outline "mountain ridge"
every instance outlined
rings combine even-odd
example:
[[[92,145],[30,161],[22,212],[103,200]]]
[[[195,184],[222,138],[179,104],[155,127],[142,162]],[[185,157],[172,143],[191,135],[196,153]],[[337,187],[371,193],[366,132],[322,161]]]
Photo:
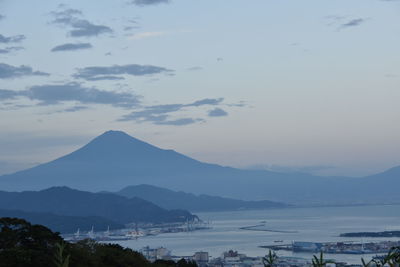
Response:
[[[54,186],[65,186],[93,192],[100,191],[117,191],[127,186],[142,184],[148,184],[173,190],[197,194],[204,194],[246,200],[267,200],[296,204],[300,203],[317,204],[332,204],[387,203],[400,202],[400,197],[396,192],[395,188],[400,187],[400,179],[392,172],[374,175],[362,178],[330,177],[321,177],[305,174],[292,174],[255,170],[244,170],[220,166],[215,164],[203,163],[172,150],[161,149],[119,131],[107,131],[76,151],[44,164],[12,174],[0,176],[0,189],[12,191],[20,190],[38,190]],[[374,190],[383,188],[388,182],[392,185],[386,189],[387,194],[377,195]]]
[[[126,187],[115,193],[127,197],[138,197],[146,200],[166,209],[181,209],[188,210],[192,212],[219,211],[226,211],[252,209],[261,209],[284,208],[289,207],[289,205],[283,203],[270,201],[266,200],[262,201],[248,201],[205,195],[206,194],[197,195],[180,191],[179,192],[150,185],[143,184],[139,185]]]

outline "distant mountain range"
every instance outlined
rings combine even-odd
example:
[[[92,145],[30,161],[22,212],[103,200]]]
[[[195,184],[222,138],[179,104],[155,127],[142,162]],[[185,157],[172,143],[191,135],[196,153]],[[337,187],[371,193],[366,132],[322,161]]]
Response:
[[[203,163],[173,151],[161,149],[139,140],[119,131],[108,131],[74,152],[50,162],[16,173],[0,177],[0,189],[9,191],[38,190],[54,186],[65,186],[93,192],[98,191],[117,191],[124,187],[132,185],[147,184],[175,190],[198,194],[204,194],[248,200],[269,200],[297,204],[336,204],[387,203],[400,202],[398,191],[400,187],[400,167],[394,168],[384,173],[362,178],[330,177],[319,177],[306,174],[289,174],[266,171],[248,170],[243,170],[211,164]]]
[[[111,221],[117,228],[117,225],[133,223],[158,223],[181,222],[190,221],[198,217],[186,211],[180,210],[166,210],[152,203],[142,199],[134,197],[129,199],[125,197],[107,193],[93,193],[75,190],[65,187],[55,187],[36,192],[31,191],[19,192],[8,192],[0,191],[0,209],[26,212],[31,213],[50,213],[54,215],[78,217],[97,217],[104,218],[102,222]]]
[[[290,206],[283,203],[264,200],[262,201],[246,201],[206,195],[200,195],[198,196],[190,193],[178,192],[150,185],[139,185],[135,186],[129,186],[115,193],[127,197],[138,197],[146,200],[166,209],[181,209],[188,210],[192,212],[205,211],[225,211],[238,210],[259,209],[282,208]]]

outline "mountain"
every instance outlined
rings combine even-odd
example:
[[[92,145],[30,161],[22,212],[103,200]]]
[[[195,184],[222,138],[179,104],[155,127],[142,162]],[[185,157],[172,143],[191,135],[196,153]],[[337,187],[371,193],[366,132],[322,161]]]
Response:
[[[92,216],[88,217],[72,216],[68,216],[58,215],[51,213],[33,212],[29,212],[16,210],[12,210],[0,209],[0,217],[4,217],[19,218],[29,221],[33,224],[39,224],[43,225],[47,227],[53,231],[63,233],[72,233],[79,229],[82,231],[89,231],[93,226],[96,231],[105,231],[109,228],[111,230],[116,229],[120,229],[124,228],[124,225],[115,222],[111,220],[100,217],[96,217]]]
[[[138,197],[154,203],[159,206],[166,209],[181,209],[188,210],[192,212],[199,211],[225,211],[234,210],[257,209],[280,208],[288,207],[288,205],[282,203],[264,200],[265,201],[246,201],[220,197],[205,195],[200,195],[198,196],[190,193],[180,192],[149,185],[139,185],[135,186],[129,186],[117,192],[117,194],[127,197]]]
[[[18,210],[27,212],[44,213],[50,213],[63,216],[75,216],[84,217],[93,216],[105,218],[119,224],[125,224],[137,222],[154,223],[177,222],[184,222],[188,220],[194,220],[195,216],[186,211],[178,210],[169,211],[159,207],[152,203],[139,198],[129,198],[107,193],[93,193],[75,190],[67,187],[54,187],[42,191],[8,192],[0,191],[0,209],[9,210]]]
[[[306,174],[289,174],[258,170],[243,170],[200,162],[171,150],[161,149],[139,140],[119,131],[109,131],[97,137],[86,145],[72,153],[47,163],[16,173],[0,177],[0,189],[9,191],[32,190],[38,190],[54,186],[65,186],[93,192],[100,191],[117,191],[129,185],[147,184],[175,190],[198,194],[206,194],[240,199],[255,200],[261,200],[265,199],[296,204],[340,204],[396,202],[400,202],[400,197],[396,189],[400,187],[400,180],[395,171],[364,178],[329,177],[319,177]],[[379,188],[385,187],[385,193],[377,193],[375,185]]]
[[[135,179],[150,179],[168,182],[168,177],[163,177],[169,173],[184,172],[188,172],[202,167],[202,163],[170,150],[163,150],[134,138],[120,131],[109,131],[97,137],[86,145],[72,153],[47,163],[22,171],[8,175],[0,176],[1,188],[8,191],[34,190],[38,190],[54,186],[67,186],[74,188],[91,191],[110,190],[114,191],[129,185],[135,184]]]

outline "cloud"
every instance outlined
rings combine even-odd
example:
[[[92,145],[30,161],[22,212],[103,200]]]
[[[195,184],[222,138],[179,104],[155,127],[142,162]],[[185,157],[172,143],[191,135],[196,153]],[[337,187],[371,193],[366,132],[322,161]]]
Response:
[[[123,22],[128,24],[123,27],[123,30],[128,32],[133,30],[136,29],[140,28],[139,25],[139,18],[137,17],[129,19],[127,19],[123,20],[125,21]]]
[[[78,69],[77,73],[72,76],[75,78],[79,78],[84,79],[89,81],[100,80],[114,80],[125,79],[122,77],[116,75],[123,75],[142,76],[163,73],[171,74],[175,71],[158,66],[146,65],[130,64],[128,65],[122,65],[104,66],[106,67],[99,66],[95,66]]]
[[[3,63],[0,63],[0,79],[16,78],[24,76],[49,76],[50,74],[44,72],[38,71],[34,71],[31,67],[24,65],[19,66],[14,66]]]
[[[358,19],[353,19],[343,24],[342,24],[340,28],[345,28],[358,26],[365,22],[367,20],[362,18],[356,18]]]
[[[5,16],[0,14],[0,20],[2,20],[6,17]]]
[[[23,47],[7,47],[3,49],[0,49],[0,54],[7,54],[13,52],[11,51],[16,51],[24,49]]]
[[[209,111],[208,114],[209,117],[217,117],[226,116],[229,114],[224,110],[219,108],[215,108],[215,109]]]
[[[101,34],[108,33],[112,33],[113,31],[109,27],[102,25],[98,25],[92,24],[86,20],[80,20],[71,25],[75,28],[69,32],[72,37],[82,37],[97,36]]]
[[[223,98],[219,98],[211,99],[208,98],[200,100],[194,102],[190,104],[184,105],[187,106],[194,106],[211,105],[216,105],[220,104],[223,100]]]
[[[120,107],[131,107],[137,105],[139,101],[137,96],[129,93],[122,93],[109,91],[105,91],[94,88],[89,88],[81,86],[79,83],[67,83],[69,84],[57,85],[44,85],[31,87],[28,92],[28,97],[33,100],[38,100],[42,102],[42,104],[48,105],[53,104],[57,104],[61,102],[72,101],[87,104],[107,104]]]
[[[153,5],[163,3],[168,3],[171,1],[169,0],[133,0],[131,3],[135,5],[142,6],[149,5]]]
[[[17,91],[2,89],[0,89],[0,101],[3,100],[15,99],[17,97],[21,95],[21,93]]]
[[[5,44],[12,43],[18,43],[22,41],[26,38],[24,35],[19,35],[11,36],[7,37],[0,34],[0,43],[7,43]]]
[[[125,31],[130,31],[136,29],[140,28],[138,27],[140,26],[126,26],[122,29]]]
[[[182,119],[170,120],[161,121],[159,122],[155,122],[155,124],[160,125],[180,126],[183,126],[196,123],[199,122],[204,122],[204,120],[199,118],[180,118]]]
[[[92,48],[92,45],[89,43],[65,43],[67,44],[59,45],[51,49],[52,52],[67,51],[74,51],[83,49],[87,49]]]
[[[85,80],[90,81],[108,80],[124,80],[124,78],[123,77],[108,75],[105,75],[101,76],[91,77],[85,78]],[[78,77],[74,75],[75,78],[79,78]]]
[[[110,27],[103,25],[97,25],[92,23],[87,20],[81,18],[82,14],[81,10],[73,9],[66,9],[59,11],[55,11],[51,13],[55,19],[51,23],[65,26],[70,27],[69,35],[72,37],[89,37],[96,36],[109,33],[113,33],[113,31]]]
[[[60,113],[63,112],[75,112],[88,109],[88,107],[86,106],[72,106],[74,107],[70,107],[59,111]]]
[[[78,83],[68,83],[66,84],[55,84],[33,86],[26,90],[20,91],[0,90],[0,100],[13,99],[17,97],[25,97],[31,100],[35,100],[40,102],[40,105],[53,105],[65,102],[77,102],[83,104],[99,104],[112,105],[112,106],[128,108],[136,106],[140,103],[139,96],[129,93],[125,93],[100,90],[93,87],[84,87]]]
[[[369,18],[349,18],[349,16],[337,15],[329,15],[331,16],[327,16],[324,18],[328,21],[327,26],[330,26],[337,27],[337,31],[348,28],[353,27],[359,26],[369,20]]]
[[[247,101],[238,101],[240,102],[236,103],[227,104],[227,106],[234,107],[243,107],[250,106],[245,102]]]
[[[205,105],[216,105],[220,104],[223,100],[223,98],[218,98],[214,99],[204,99],[196,101],[191,103],[185,104],[174,104],[156,105],[144,107],[144,109],[127,114],[121,117],[118,121],[133,121],[141,123],[142,122],[150,122],[154,124],[161,125],[173,125],[177,126],[190,124],[202,121],[205,121],[202,119],[198,119],[186,118],[174,120],[169,119],[169,114],[175,112],[176,112],[188,107],[197,107]]]

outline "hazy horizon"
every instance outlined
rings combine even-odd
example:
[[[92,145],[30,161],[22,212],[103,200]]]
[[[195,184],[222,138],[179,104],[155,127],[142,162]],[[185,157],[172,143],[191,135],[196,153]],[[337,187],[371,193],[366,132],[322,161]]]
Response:
[[[246,170],[265,170],[280,173],[299,173],[310,174],[318,176],[361,177],[375,174],[383,172],[393,167],[398,167],[398,165],[390,166],[385,169],[373,171],[365,169],[361,170],[354,170],[353,174],[347,170],[347,172],[341,172],[340,168],[331,165],[291,165],[287,166],[275,164],[261,164],[244,165],[239,163],[238,165],[221,162],[198,158],[189,154],[182,153],[171,147],[159,147],[162,149],[171,149],[186,156],[188,156],[196,160],[206,163],[218,164],[222,166],[226,166]],[[60,150],[61,154],[57,155],[56,153],[48,153],[46,154],[54,156],[41,162],[21,162],[17,161],[11,162],[0,161],[0,175],[9,174],[34,167],[54,160],[58,158],[69,154],[77,150],[93,140],[96,136],[94,136],[80,145],[75,146],[71,146],[66,149]],[[54,141],[52,138],[43,138],[41,139],[46,142],[50,140],[52,141],[54,146],[57,147],[65,145],[63,142],[58,143],[57,137]],[[147,140],[139,139],[140,140],[149,143]],[[151,145],[158,146],[154,144],[150,143]],[[338,170],[339,168],[339,172],[334,172]]]

